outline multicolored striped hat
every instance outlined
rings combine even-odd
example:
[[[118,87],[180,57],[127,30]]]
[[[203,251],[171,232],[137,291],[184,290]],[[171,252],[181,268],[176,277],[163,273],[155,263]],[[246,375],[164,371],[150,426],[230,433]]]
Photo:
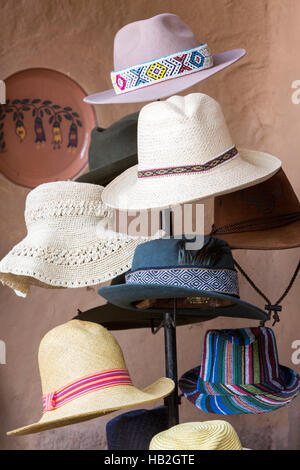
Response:
[[[264,327],[220,330],[210,330],[206,332],[202,354],[201,365],[189,371],[182,376],[179,382],[180,389],[188,400],[192,402],[196,407],[204,411],[219,414],[236,414],[249,413],[254,414],[267,412],[278,409],[291,401],[298,395],[300,388],[300,376],[293,370],[279,364],[275,337],[272,329]]]

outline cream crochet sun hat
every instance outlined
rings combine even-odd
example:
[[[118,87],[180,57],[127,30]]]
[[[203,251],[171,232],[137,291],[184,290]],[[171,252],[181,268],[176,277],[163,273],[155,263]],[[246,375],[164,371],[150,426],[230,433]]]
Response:
[[[175,426],[154,436],[150,443],[149,450],[243,450],[241,443],[237,434],[231,424],[221,420],[212,420],[214,421],[195,422],[183,423]]]
[[[103,187],[92,184],[67,181],[42,184],[29,193],[26,200],[25,219],[28,233],[26,237],[9,252],[0,262],[0,281],[15,290],[18,295],[26,296],[32,285],[49,288],[75,288],[93,285],[107,281],[129,270],[131,266],[132,258],[137,245],[150,239],[146,237],[131,237],[113,232],[113,211],[105,206],[101,199]]]
[[[236,148],[229,133],[220,105],[212,98],[203,94],[195,93],[184,96],[174,96],[164,101],[159,101],[148,104],[140,111],[138,123],[138,164],[124,172],[112,181],[103,191],[103,201],[109,206],[123,210],[129,209],[136,210],[165,207],[231,192],[262,182],[272,176],[281,166],[280,160],[272,155],[257,151]]]
[[[8,432],[7,435],[25,435],[76,423],[98,417],[122,408],[140,405],[158,400],[170,394],[174,388],[174,382],[168,378],[161,378],[141,391],[133,385],[126,366],[122,351],[118,343],[111,333],[99,324],[77,320],[72,320],[49,331],[41,341],[38,356],[43,396],[43,415],[39,422]]]

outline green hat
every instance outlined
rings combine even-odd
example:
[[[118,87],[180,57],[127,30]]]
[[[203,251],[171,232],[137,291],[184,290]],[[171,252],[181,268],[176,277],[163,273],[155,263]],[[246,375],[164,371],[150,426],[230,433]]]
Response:
[[[89,162],[89,172],[82,175],[76,179],[76,181],[97,184],[104,186],[106,185],[120,174],[137,163],[137,130],[138,112],[126,116],[119,120],[106,129],[99,127],[94,128],[91,133],[91,139],[88,156]]]

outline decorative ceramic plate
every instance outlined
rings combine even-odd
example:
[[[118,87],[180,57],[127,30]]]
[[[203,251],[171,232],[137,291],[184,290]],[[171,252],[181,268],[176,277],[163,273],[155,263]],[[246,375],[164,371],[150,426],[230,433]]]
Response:
[[[83,102],[86,93],[76,82],[60,72],[41,68],[34,68],[15,73],[5,80],[6,90],[6,104],[0,106],[0,171],[9,179],[17,184],[32,188],[42,183],[53,181],[71,179],[81,172],[87,162],[90,133],[92,129],[97,124],[93,107]]]

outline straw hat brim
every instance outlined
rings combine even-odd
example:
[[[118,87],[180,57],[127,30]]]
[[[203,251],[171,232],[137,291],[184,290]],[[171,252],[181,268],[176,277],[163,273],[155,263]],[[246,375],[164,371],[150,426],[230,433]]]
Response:
[[[188,447],[179,445],[175,447],[176,446],[163,447],[159,447],[155,445],[152,446],[148,449],[151,450],[201,450],[216,451],[214,450],[221,451],[225,451],[228,449],[212,449],[206,448],[208,449],[203,449],[203,447],[197,446],[192,446],[192,445]],[[249,450],[253,450],[249,448],[243,448],[241,449],[230,449],[230,451]]]
[[[213,61],[214,65],[208,69],[202,70],[191,74],[157,83],[150,86],[135,90],[122,94],[117,94],[113,88],[87,96],[84,100],[86,103],[93,104],[127,103],[152,101],[176,94],[206,79],[229,66],[244,56],[246,52],[244,49],[240,48],[213,55]]]
[[[149,450],[158,450],[156,451],[165,450],[184,450],[182,451],[189,450],[201,450],[220,451],[224,451],[228,450],[233,451],[247,450],[251,450],[253,449],[243,447],[242,449],[235,448],[227,449],[217,448],[219,449],[207,448],[209,447],[205,448],[203,446],[195,444],[190,443],[186,445],[184,444],[182,445],[179,440],[176,444],[169,445],[167,446],[162,443],[157,442],[151,443],[150,444]]]
[[[78,264],[59,264],[55,262],[50,262],[46,257],[22,255],[22,248],[30,249],[33,248],[45,249],[47,256],[52,251],[55,253],[58,249],[55,232],[50,234],[46,238],[43,233],[39,239],[29,234],[7,254],[0,262],[0,282],[10,287],[25,297],[28,293],[31,286],[37,286],[45,288],[76,288],[95,285],[105,282],[128,271],[131,267],[133,255],[136,247],[140,244],[151,239],[152,237],[132,238],[119,234],[119,238],[116,238],[115,246],[111,249],[109,236],[104,239],[96,238],[88,243],[86,243],[87,249],[94,244],[101,243],[100,252],[100,258],[93,260],[87,254],[85,262],[81,262],[78,255]],[[65,244],[60,250],[63,257],[68,245],[66,241]],[[107,253],[101,254],[101,250],[105,252],[106,242],[108,246]],[[20,247],[21,253],[19,256],[15,251]],[[74,244],[74,235],[69,244]]]
[[[243,414],[248,413],[250,414],[263,413],[278,409],[292,401],[299,393],[300,389],[300,377],[291,369],[279,364],[280,374],[284,378],[284,389],[275,389],[274,385],[270,386],[264,385],[266,389],[270,388],[270,392],[262,393],[258,394],[253,392],[254,387],[260,388],[261,384],[253,385],[242,385],[244,395],[235,393],[224,386],[222,389],[222,394],[215,394],[203,393],[196,388],[199,381],[203,384],[203,387],[211,390],[215,384],[211,384],[211,388],[209,388],[210,383],[202,380],[199,377],[201,366],[192,369],[183,374],[179,381],[179,385],[180,389],[187,399],[192,402],[195,406],[204,411],[219,414]]]
[[[300,246],[300,220],[299,220],[287,225],[266,230],[253,231],[251,232],[214,234],[213,236],[226,241],[230,245],[231,249],[241,249],[264,250],[278,250],[296,248]]]
[[[7,433],[10,436],[30,434],[77,423],[99,417],[123,408],[140,405],[153,402],[161,399],[169,395],[174,389],[174,382],[168,378],[161,378],[143,390],[140,390],[134,386],[122,385],[95,391],[82,396],[74,400],[55,410],[44,413],[40,421],[36,423],[16,429]]]
[[[146,299],[159,299],[174,298],[197,297],[201,296],[232,301],[235,304],[224,307],[218,307],[203,309],[199,309],[200,316],[218,316],[244,318],[263,320],[268,320],[269,318],[267,313],[255,306],[236,297],[224,294],[207,291],[203,291],[190,288],[185,288],[174,286],[148,285],[133,285],[123,284],[121,285],[106,286],[99,289],[97,292],[109,302],[123,308],[138,310],[142,313],[141,309],[137,309],[134,305],[135,302]],[[154,309],[148,308],[147,311],[159,312],[163,313],[167,309]],[[178,313],[187,313],[191,314],[191,310],[184,310],[178,309]]]
[[[245,149],[239,149],[239,156],[228,162],[207,172],[187,174],[160,176],[139,179],[137,175],[138,167],[137,165],[127,170],[110,183],[103,191],[102,199],[108,206],[122,210],[138,210],[156,208],[164,208],[173,205],[196,201],[246,188],[266,180],[278,171],[281,166],[281,161],[276,157],[266,153]],[[172,154],[169,159],[172,161]],[[177,190],[180,184],[180,191]]]
[[[163,450],[184,450],[182,451],[191,450],[201,450],[206,451],[204,450],[213,451],[224,451],[228,450],[232,451],[249,450],[253,450],[249,448],[245,448],[239,449],[237,448],[227,449],[218,448],[220,449],[204,448],[202,447],[204,446],[197,446],[197,444],[193,445],[192,444],[186,445],[180,445],[180,442],[176,445],[171,445],[167,446],[161,445],[154,443],[156,444],[152,444],[149,448],[149,450],[158,450],[156,451]]]

